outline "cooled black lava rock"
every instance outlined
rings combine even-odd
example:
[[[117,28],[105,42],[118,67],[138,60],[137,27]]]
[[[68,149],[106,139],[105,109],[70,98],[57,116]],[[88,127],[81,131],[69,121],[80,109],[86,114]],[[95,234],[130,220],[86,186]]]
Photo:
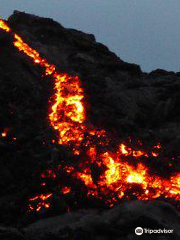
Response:
[[[147,204],[140,202],[131,202],[117,206],[110,210],[98,212],[90,209],[88,210],[83,210],[73,213],[69,213],[56,217],[38,221],[30,225],[24,229],[25,234],[28,238],[33,240],[44,239],[64,239],[68,240],[73,239],[80,239],[95,240],[93,239],[102,240],[100,239],[109,240],[116,240],[121,239],[125,240],[134,239],[139,239],[139,236],[135,236],[135,229],[138,227],[149,229],[169,229],[173,230],[173,233],[165,234],[144,234],[140,239],[180,239],[180,231],[179,227],[180,221],[180,216],[173,207],[166,203],[158,202],[155,201]]]

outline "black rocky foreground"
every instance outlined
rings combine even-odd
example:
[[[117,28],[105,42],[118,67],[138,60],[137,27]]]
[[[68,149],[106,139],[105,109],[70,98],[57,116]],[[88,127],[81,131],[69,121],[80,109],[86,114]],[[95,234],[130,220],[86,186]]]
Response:
[[[28,58],[13,47],[12,41],[7,33],[0,30],[0,132],[8,131],[7,138],[0,137],[0,149],[1,153],[0,164],[0,239],[48,239],[79,240],[83,239],[102,240],[125,239],[129,240],[139,238],[134,232],[136,227],[156,229],[174,229],[174,234],[143,234],[140,239],[180,239],[180,216],[178,211],[170,204],[158,201],[145,203],[136,201],[126,202],[108,210],[101,203],[87,202],[81,200],[81,194],[77,197],[80,204],[73,207],[75,200],[72,195],[67,199],[54,196],[54,207],[50,211],[31,214],[27,213],[27,198],[38,191],[39,174],[49,167],[53,168],[59,164],[61,160],[69,162],[75,161],[68,148],[52,143],[55,134],[50,127],[47,116],[49,101],[53,91],[53,82],[46,78],[41,79],[42,69],[34,66]],[[164,153],[168,156],[178,156],[180,140],[180,114],[179,110],[180,98],[180,73],[168,72],[164,70],[157,70],[150,73],[143,73],[138,65],[126,63],[121,60],[104,45],[96,42],[94,36],[72,29],[66,29],[59,24],[50,19],[41,18],[16,11],[8,20],[8,23],[14,31],[18,33],[26,42],[59,68],[61,72],[67,72],[71,75],[79,75],[85,92],[87,117],[91,123],[109,131],[115,139],[119,137],[124,138],[128,136],[142,138],[145,142],[160,141],[164,144]],[[180,168],[178,163],[173,167],[174,172],[178,172]],[[70,202],[74,209],[67,213]],[[167,166],[162,165],[162,173]]]

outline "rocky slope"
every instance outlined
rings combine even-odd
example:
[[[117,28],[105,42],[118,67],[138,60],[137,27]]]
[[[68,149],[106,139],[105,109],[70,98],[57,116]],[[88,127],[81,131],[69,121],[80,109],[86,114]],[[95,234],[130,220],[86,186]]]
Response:
[[[7,33],[0,31],[0,122],[0,133],[8,128],[8,137],[0,139],[1,158],[0,163],[0,224],[0,239],[7,239],[120,239],[136,239],[133,232],[137,223],[145,227],[173,228],[176,233],[172,236],[157,236],[157,239],[179,239],[180,235],[178,227],[180,217],[178,212],[172,207],[166,203],[151,204],[145,204],[137,202],[132,203],[126,203],[111,210],[94,210],[78,210],[78,212],[62,215],[27,226],[31,222],[37,220],[37,215],[30,220],[25,211],[25,201],[31,192],[37,191],[34,187],[34,182],[38,180],[38,173],[45,169],[48,165],[55,166],[61,158],[70,161],[73,157],[64,147],[51,144],[54,134],[47,119],[48,101],[53,91],[53,83],[47,79],[41,80],[42,69],[34,66],[30,60],[14,48],[11,39]],[[180,73],[168,72],[164,70],[156,70],[148,74],[142,72],[138,65],[127,63],[123,61],[102,44],[97,42],[92,34],[88,34],[72,29],[67,29],[55,21],[16,11],[9,17],[8,23],[25,41],[58,67],[59,71],[79,75],[86,95],[86,103],[87,117],[93,125],[105,128],[116,139],[122,139],[129,135],[141,138],[146,142],[158,140],[164,143],[164,152],[170,156],[179,154],[180,132],[180,116],[179,112],[180,94]],[[53,210],[49,215],[43,214],[39,217],[51,217],[67,211],[66,202],[60,202],[58,208]],[[174,166],[174,171],[179,171],[179,165]],[[62,227],[58,226],[67,221]],[[47,231],[46,226],[52,229]]]

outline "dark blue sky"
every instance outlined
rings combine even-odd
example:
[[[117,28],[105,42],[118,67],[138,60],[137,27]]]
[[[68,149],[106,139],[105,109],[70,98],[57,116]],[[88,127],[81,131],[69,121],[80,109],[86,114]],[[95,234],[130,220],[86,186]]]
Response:
[[[66,27],[79,29],[94,34],[97,40],[105,44],[122,59],[126,61],[139,64],[144,71],[150,71],[157,68],[163,68],[167,70],[180,71],[180,0],[35,0],[0,0],[0,18],[6,18],[11,15],[14,9],[36,14],[40,16],[51,17]]]

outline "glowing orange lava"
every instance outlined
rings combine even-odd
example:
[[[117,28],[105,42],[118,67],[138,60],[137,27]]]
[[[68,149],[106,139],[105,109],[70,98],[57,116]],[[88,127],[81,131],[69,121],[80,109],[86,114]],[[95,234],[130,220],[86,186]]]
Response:
[[[35,65],[41,66],[44,70],[44,74],[54,80],[54,86],[55,94],[54,94],[50,112],[48,114],[49,121],[56,133],[59,144],[67,145],[72,148],[72,152],[76,155],[81,155],[81,152],[86,153],[82,156],[86,156],[82,163],[78,165],[78,170],[71,166],[59,167],[59,170],[63,171],[75,180],[79,180],[87,187],[87,196],[92,196],[96,198],[103,199],[105,203],[111,206],[120,199],[130,199],[129,189],[138,200],[150,200],[155,199],[161,196],[165,198],[173,198],[180,202],[180,173],[174,174],[168,179],[150,173],[148,168],[143,163],[139,162],[142,158],[147,158],[151,160],[158,157],[162,147],[159,143],[153,147],[151,153],[141,149],[133,149],[124,143],[120,143],[116,151],[112,151],[108,150],[109,144],[111,139],[105,130],[101,130],[97,129],[87,122],[84,105],[84,93],[78,76],[70,76],[66,73],[58,73],[55,66],[49,63],[46,59],[41,57],[39,53],[22,40],[23,39],[12,31],[3,20],[0,20],[0,29],[11,33],[14,38],[13,44],[15,48],[22,52],[31,59]],[[45,195],[41,194],[29,199],[29,211],[35,210],[39,211],[43,208],[48,209],[50,206],[49,199],[53,197],[52,193]],[[42,179],[48,178],[56,179],[56,174],[51,169],[41,174]],[[101,170],[98,177],[93,177],[92,164],[96,165],[96,168]],[[72,191],[70,187],[65,186],[60,190],[64,195]],[[133,159],[135,165],[132,165],[125,161],[125,157]],[[47,186],[43,181],[42,186]],[[36,206],[34,206],[33,202],[37,202]]]
[[[34,202],[36,202],[37,200],[36,211],[38,212],[43,208],[47,209],[51,207],[50,206],[49,200],[52,196],[52,193],[44,195],[42,194],[37,196],[29,199],[29,211],[33,211],[34,209],[34,205],[33,207]]]
[[[0,19],[0,29],[1,29],[7,32],[10,32],[10,29],[4,21]]]
[[[62,190],[63,195],[64,194],[68,194],[71,190],[71,188],[69,187],[63,187]]]
[[[2,137],[7,137],[7,136],[9,129],[10,128],[5,128],[3,132],[1,134]]]

